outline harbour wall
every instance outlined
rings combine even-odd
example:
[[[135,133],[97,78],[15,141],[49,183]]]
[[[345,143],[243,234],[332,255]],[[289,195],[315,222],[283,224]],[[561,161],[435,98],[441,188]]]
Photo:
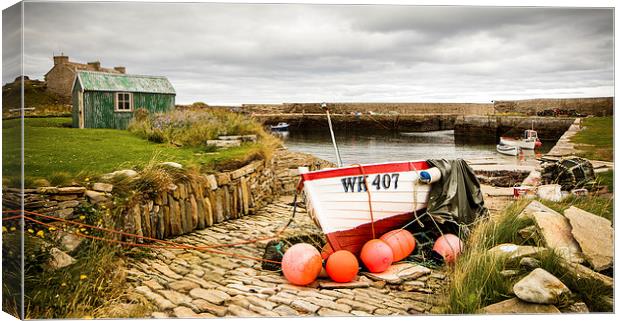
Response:
[[[536,115],[540,112],[556,109],[566,111],[574,111],[579,114],[601,116],[609,116],[613,115],[613,108],[614,104],[613,97],[596,97],[594,98],[581,98],[559,99],[533,99],[505,101],[494,101],[494,109],[496,113],[512,113],[516,112],[528,115]]]
[[[534,128],[537,132],[541,140],[556,140],[563,135],[566,130],[571,126],[575,118],[563,117],[537,117],[533,116],[529,117],[523,116],[460,116],[455,119],[454,130],[455,139],[461,142],[475,141],[480,142],[492,143],[496,142],[498,137],[503,136],[521,136],[524,130]]]

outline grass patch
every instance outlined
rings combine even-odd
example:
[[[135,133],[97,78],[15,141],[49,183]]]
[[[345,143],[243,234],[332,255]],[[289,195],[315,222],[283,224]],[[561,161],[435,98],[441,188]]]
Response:
[[[485,306],[514,297],[510,292],[515,282],[530,272],[518,266],[518,261],[510,262],[503,258],[490,255],[487,250],[502,243],[511,243],[519,245],[540,245],[540,241],[534,238],[522,239],[517,232],[521,229],[534,223],[530,220],[517,217],[529,202],[528,200],[520,200],[510,204],[503,212],[493,217],[479,221],[474,228],[469,239],[465,240],[466,247],[454,266],[453,276],[447,290],[447,295],[444,303],[444,312],[451,314],[471,314],[476,313]],[[608,312],[612,309],[607,298],[611,295],[610,291],[597,281],[577,276],[569,271],[558,255],[552,251],[547,251],[534,257],[541,261],[541,267],[557,277],[572,290],[576,299],[582,300],[592,312]],[[541,201],[546,205],[560,212],[572,205],[599,215],[609,218],[613,216],[611,200],[595,196],[590,197],[570,197],[559,203]],[[501,271],[507,269],[519,270],[518,276],[509,278],[501,275]],[[562,301],[558,306],[562,308],[566,302]]]
[[[533,223],[529,220],[517,218],[518,215],[529,202],[522,200],[513,203],[500,215],[490,218],[483,219],[477,223],[470,236],[465,242],[466,246],[464,251],[456,262],[446,301],[445,313],[452,314],[470,314],[475,313],[484,306],[509,298],[509,291],[513,283],[500,274],[507,264],[506,260],[489,254],[488,250],[500,243],[529,244],[533,241],[521,239],[517,231]]]
[[[613,222],[613,199],[594,195],[584,196],[574,196],[572,195],[565,198],[559,202],[555,202],[539,199],[540,202],[552,209],[560,213],[572,206],[576,207],[607,219]]]
[[[202,148],[189,146],[178,147],[167,144],[150,142],[127,131],[111,129],[77,129],[64,127],[71,118],[24,118],[25,146],[24,150],[26,186],[34,186],[37,179],[45,179],[51,183],[63,185],[74,179],[79,180],[124,168],[141,169],[154,158],[159,161],[170,161],[177,162],[187,167],[193,167],[205,172],[217,170],[221,166],[244,164],[258,158],[268,157],[273,145],[268,145],[264,142],[243,144],[239,147],[220,150],[215,153],[206,153]],[[20,162],[20,145],[12,142],[19,136],[20,126],[20,119],[3,120],[3,169],[5,173],[2,184],[11,186],[19,182]]]
[[[577,149],[581,151],[579,155],[589,159],[608,161],[613,161],[613,117],[590,117],[582,119],[582,126],[586,127],[574,135],[571,140],[574,143],[583,145],[577,145]]]

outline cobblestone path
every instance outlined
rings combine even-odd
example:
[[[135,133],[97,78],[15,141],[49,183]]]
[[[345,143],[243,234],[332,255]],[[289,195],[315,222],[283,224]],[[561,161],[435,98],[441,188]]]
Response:
[[[330,316],[405,315],[436,312],[436,294],[442,286],[445,276],[435,271],[429,271],[416,278],[394,284],[373,280],[361,275],[358,281],[347,284],[335,284],[326,279],[320,280],[307,287],[290,285],[279,272],[261,270],[261,262],[192,250],[176,249],[171,250],[153,249],[154,256],[146,259],[134,259],[129,262],[128,278],[135,291],[153,303],[157,311],[152,313],[152,317],[203,317],[228,316],[247,317],[266,316],[270,317],[285,316]],[[278,201],[259,210],[257,214],[225,222],[209,228],[171,239],[175,242],[202,246],[213,244],[230,243],[271,236],[290,218],[292,197],[283,197]],[[302,208],[296,218],[283,235],[287,236],[319,232]],[[262,257],[267,241],[262,241],[225,250],[229,252],[255,257]]]

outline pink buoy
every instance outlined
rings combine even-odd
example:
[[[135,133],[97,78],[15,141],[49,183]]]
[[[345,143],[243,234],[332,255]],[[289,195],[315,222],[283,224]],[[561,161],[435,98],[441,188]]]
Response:
[[[298,243],[289,248],[285,253],[282,259],[282,271],[286,279],[291,283],[297,285],[306,285],[312,283],[317,277],[321,271],[322,267],[322,261],[321,256],[317,249],[311,245],[306,243]]]
[[[392,250],[388,244],[384,241],[379,239],[372,239],[365,244],[362,248],[361,252],[360,257],[362,261],[366,267],[370,272],[377,273],[383,272],[389,268],[393,261],[394,256]]]
[[[446,263],[451,263],[455,262],[457,258],[460,254],[462,250],[463,245],[461,240],[457,236],[453,234],[444,234],[437,239],[433,247],[433,251],[434,251],[441,255]]]

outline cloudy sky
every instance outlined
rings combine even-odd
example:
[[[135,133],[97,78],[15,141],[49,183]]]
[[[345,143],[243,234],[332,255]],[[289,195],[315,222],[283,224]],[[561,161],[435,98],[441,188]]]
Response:
[[[32,78],[42,78],[52,65],[52,55],[62,52],[77,62],[100,60],[104,67],[126,65],[128,73],[166,75],[176,88],[178,103],[201,101],[211,104],[265,103],[334,101],[347,102],[488,102],[492,100],[543,97],[574,97],[613,96],[613,10],[607,9],[461,7],[306,5],[122,3],[25,3],[25,73]],[[15,78],[8,68],[3,75],[3,83]],[[3,44],[5,57],[9,58],[12,49]]]

